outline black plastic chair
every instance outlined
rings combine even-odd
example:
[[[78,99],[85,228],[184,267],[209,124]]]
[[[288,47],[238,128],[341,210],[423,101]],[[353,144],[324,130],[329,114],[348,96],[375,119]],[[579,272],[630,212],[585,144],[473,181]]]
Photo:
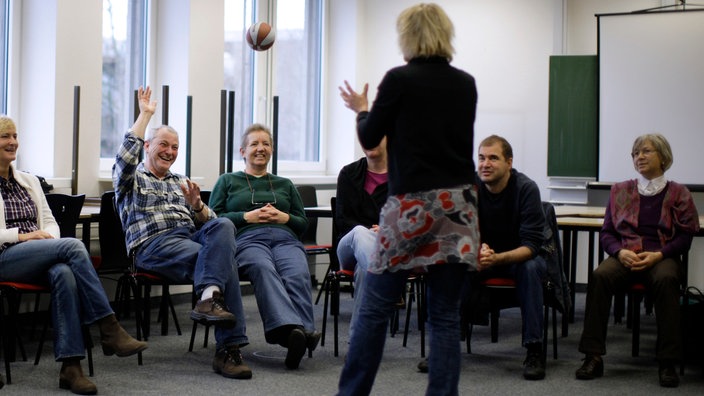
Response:
[[[560,282],[566,286],[566,278],[563,272],[561,246],[554,208],[550,202],[543,202],[543,210],[546,218],[545,241],[543,249],[548,260],[555,260],[554,268],[559,270],[560,274],[551,274],[550,263],[548,263],[548,280],[543,283],[544,310],[543,317],[543,345],[542,358],[544,363],[547,355],[548,335],[548,329],[550,325],[550,311],[552,315],[553,359],[557,359],[557,311],[561,312],[563,316],[567,315],[571,308],[568,290],[562,290],[559,286]],[[482,288],[484,292],[488,294],[491,342],[494,343],[498,342],[498,328],[500,311],[506,308],[517,307],[519,303],[515,294],[516,285],[515,280],[511,278],[496,277],[481,280],[478,286]],[[463,311],[463,330],[466,341],[467,353],[471,353],[471,340],[473,325],[468,317],[467,309],[473,309],[477,307],[468,306]],[[560,279],[550,279],[551,275]]]
[[[327,254],[330,259],[330,264],[335,258],[336,253],[334,250],[332,244],[318,244],[317,239],[317,231],[318,217],[308,217],[308,226],[301,238],[305,251],[308,256]],[[304,207],[317,207],[318,205],[316,189],[313,185],[299,185],[297,189],[302,200]],[[319,300],[321,292],[319,292],[316,302],[316,304]],[[315,277],[315,273],[311,273],[312,281]]]

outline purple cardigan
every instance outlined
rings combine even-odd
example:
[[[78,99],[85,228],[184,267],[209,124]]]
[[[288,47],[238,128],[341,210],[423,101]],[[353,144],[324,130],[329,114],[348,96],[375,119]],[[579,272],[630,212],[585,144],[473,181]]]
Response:
[[[620,249],[627,249],[637,252],[643,251],[643,237],[637,234],[639,226],[638,222],[641,209],[641,202],[636,179],[615,184],[612,186],[600,237],[602,245],[606,253],[612,256],[616,256]],[[699,221],[698,214],[689,190],[683,185],[669,181],[665,189],[660,193],[664,195],[657,228],[657,237],[660,241],[661,251],[664,257],[676,257],[689,249],[693,236],[699,229]]]

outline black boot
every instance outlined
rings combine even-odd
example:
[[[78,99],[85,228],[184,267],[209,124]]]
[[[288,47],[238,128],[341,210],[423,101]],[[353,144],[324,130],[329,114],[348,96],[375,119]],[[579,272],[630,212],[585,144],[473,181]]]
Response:
[[[527,356],[524,362],[524,370],[523,375],[526,380],[542,380],[545,376],[545,363],[543,359],[542,343],[532,343],[527,345]]]

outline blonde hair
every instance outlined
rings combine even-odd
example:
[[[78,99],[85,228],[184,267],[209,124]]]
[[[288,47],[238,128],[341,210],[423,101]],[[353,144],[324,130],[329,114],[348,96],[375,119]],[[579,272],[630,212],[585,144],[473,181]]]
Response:
[[[0,115],[0,132],[3,132],[8,130],[9,129],[16,131],[16,126],[14,122],[9,116],[5,115]]]
[[[419,57],[441,56],[451,61],[455,51],[451,42],[454,37],[454,27],[450,19],[441,7],[433,3],[423,3],[404,9],[397,19],[397,30],[400,49],[406,61]]]

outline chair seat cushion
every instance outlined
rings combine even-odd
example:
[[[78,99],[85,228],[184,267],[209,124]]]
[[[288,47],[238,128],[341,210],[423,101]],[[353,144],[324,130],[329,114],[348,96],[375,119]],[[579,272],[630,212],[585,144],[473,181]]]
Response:
[[[32,284],[19,282],[10,282],[4,281],[6,282],[0,282],[0,287],[6,287],[15,289],[19,291],[26,292],[44,292],[49,291],[49,288],[46,286],[36,284]]]
[[[483,281],[482,282],[483,285],[489,287],[498,287],[515,288],[516,284],[515,280],[510,278],[490,278]]]

